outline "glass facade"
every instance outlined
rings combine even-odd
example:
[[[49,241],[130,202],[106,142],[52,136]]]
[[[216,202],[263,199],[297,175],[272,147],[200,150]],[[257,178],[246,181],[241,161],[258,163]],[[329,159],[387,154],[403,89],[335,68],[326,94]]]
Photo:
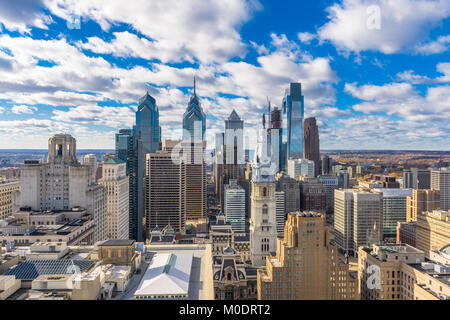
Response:
[[[286,135],[286,145],[286,160],[293,159],[299,159],[303,158],[304,142],[303,134],[304,134],[303,122],[304,116],[304,97],[301,93],[301,83],[291,83],[290,88],[286,90],[286,93],[282,103],[283,106],[284,118],[286,125],[283,134]]]
[[[117,158],[126,162],[126,173],[129,177],[129,238],[136,240],[137,238],[137,227],[138,223],[137,206],[137,147],[135,133],[132,129],[122,129],[115,135],[115,153]]]
[[[200,102],[195,90],[195,81],[194,83],[194,93],[190,100],[186,111],[183,116],[183,124],[182,122],[183,130],[183,140],[194,140],[199,141],[204,140],[206,128],[206,116],[202,109]]]

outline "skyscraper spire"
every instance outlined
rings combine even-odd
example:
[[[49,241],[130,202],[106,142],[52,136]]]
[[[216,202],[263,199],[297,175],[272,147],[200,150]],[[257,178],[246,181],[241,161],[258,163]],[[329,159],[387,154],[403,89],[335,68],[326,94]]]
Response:
[[[196,95],[196,79],[194,74],[194,95]]]

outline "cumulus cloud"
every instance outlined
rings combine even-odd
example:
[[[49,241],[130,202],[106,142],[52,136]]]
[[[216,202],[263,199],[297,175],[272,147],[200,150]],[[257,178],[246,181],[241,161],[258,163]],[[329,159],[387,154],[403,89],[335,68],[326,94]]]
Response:
[[[327,9],[330,21],[318,29],[319,39],[333,43],[341,51],[359,53],[363,51],[380,51],[387,54],[413,50],[418,43],[427,40],[429,31],[441,21],[450,15],[450,2],[446,0],[398,0],[394,1],[386,0],[345,0],[340,3],[335,3]],[[376,14],[380,13],[379,26]],[[437,50],[436,47],[422,50]]]
[[[436,41],[432,41],[424,44],[418,45],[416,47],[416,52],[425,55],[436,54],[445,52],[449,49],[450,43],[450,35],[446,35],[448,36],[440,36]]]
[[[17,0],[13,1],[7,0],[0,0],[0,23],[7,29],[13,31],[18,31],[22,33],[28,32],[30,26],[32,26],[44,29],[48,29],[47,25],[52,22],[52,18],[42,13],[42,10],[45,6],[42,0]]]
[[[15,114],[33,114],[37,109],[37,107],[30,106],[24,105],[16,105],[12,107],[11,111]]]

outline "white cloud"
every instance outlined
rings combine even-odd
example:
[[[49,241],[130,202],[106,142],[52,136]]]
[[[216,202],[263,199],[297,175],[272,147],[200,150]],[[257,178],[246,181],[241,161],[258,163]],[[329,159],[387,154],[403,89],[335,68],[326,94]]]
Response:
[[[36,111],[37,111],[37,107],[30,106],[24,105],[16,105],[12,107],[12,113],[17,114],[33,114],[35,110]]]
[[[450,35],[446,35],[448,36],[443,36],[439,37],[436,41],[432,41],[424,44],[418,45],[416,47],[416,52],[421,54],[426,55],[441,53],[445,52],[449,49],[450,43]]]
[[[308,32],[301,32],[299,33],[298,34],[298,38],[301,42],[309,44],[307,43],[309,43],[314,39],[316,38],[316,35]]]
[[[438,63],[436,67],[437,73],[442,75],[435,78],[431,78],[427,76],[419,75],[415,74],[413,70],[409,70],[396,74],[397,79],[414,84],[427,84],[446,83],[450,83],[450,63]]]
[[[420,41],[427,40],[429,31],[438,23],[450,15],[450,2],[446,0],[394,0],[343,0],[342,3],[335,3],[327,9],[330,21],[318,29],[319,39],[331,41],[340,51],[347,52],[378,51],[388,54],[412,50]],[[370,22],[374,12],[367,9],[374,5],[378,6],[381,18],[380,23],[380,29],[372,28]]]
[[[130,49],[136,47],[140,49],[148,48],[149,52],[141,51],[133,54],[155,57],[164,62],[171,61],[192,60],[197,59],[203,62],[225,61],[233,56],[243,57],[246,51],[238,30],[243,23],[249,20],[253,12],[261,6],[257,1],[233,0],[226,1],[216,0],[201,0],[181,1],[173,0],[157,1],[137,0],[129,1],[125,6],[122,0],[112,0],[105,2],[97,2],[89,0],[45,0],[46,5],[52,13],[64,19],[69,19],[72,14],[76,14],[86,19],[91,19],[97,22],[106,32],[114,24],[125,23],[153,41],[150,42],[133,38],[128,34],[116,34],[117,38],[110,45],[97,38],[91,38],[86,46],[96,52],[111,52],[115,47],[121,50],[115,54],[130,54]],[[130,39],[131,43],[125,43]]]
[[[20,1],[0,0],[0,24],[3,24],[6,29],[13,31],[18,31],[22,33],[29,32],[29,27],[32,26],[44,29],[48,29],[48,25],[52,22],[52,18],[42,13],[44,5],[42,0]]]

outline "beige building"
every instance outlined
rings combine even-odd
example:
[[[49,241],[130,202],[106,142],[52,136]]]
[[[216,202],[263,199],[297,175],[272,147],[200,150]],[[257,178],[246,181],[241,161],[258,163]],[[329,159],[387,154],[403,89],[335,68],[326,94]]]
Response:
[[[407,197],[407,205],[406,222],[417,221],[417,216],[423,212],[430,211],[430,212],[434,210],[439,209],[440,201],[440,191],[438,190],[418,189],[414,189],[412,195]]]
[[[0,275],[0,300],[5,300],[13,294],[18,290],[19,290],[21,285],[21,281],[17,279],[16,279],[14,275]]]
[[[444,211],[450,210],[450,167],[442,168],[436,170],[431,170],[431,189],[440,191],[440,202],[439,206],[440,210],[446,210]]]
[[[334,213],[334,232],[336,243],[342,250],[356,254],[359,246],[367,245],[371,242],[378,242],[382,239],[383,213],[383,203],[382,194],[370,192],[358,189],[336,189],[334,199],[335,206]]]
[[[337,246],[330,242],[329,233],[324,214],[312,212],[297,212],[289,214],[285,227],[284,239],[278,238],[278,247],[276,256],[266,257],[266,268],[258,270],[257,286],[259,300],[273,299],[290,300],[320,300],[335,299],[349,300],[358,299],[357,282],[357,275],[349,271],[349,266],[338,259]]]
[[[4,219],[11,215],[12,213],[12,204],[13,194],[18,191],[19,191],[20,187],[20,182],[17,180],[13,180],[11,181],[0,181],[0,220]]]
[[[106,240],[106,215],[107,211],[106,198],[106,190],[95,182],[95,177],[88,165],[81,165],[76,159],[76,139],[66,134],[57,134],[49,138],[47,162],[43,163],[35,160],[26,161],[21,168],[20,183],[20,192],[16,193],[13,201],[14,211],[20,208],[29,207],[34,211],[39,211],[43,212],[47,210],[58,211],[69,211],[73,208],[80,207],[86,209],[87,213],[91,215],[95,225],[94,241]]]
[[[450,243],[450,213],[446,211],[435,210],[431,212],[424,212],[423,214],[419,214],[417,218],[416,231],[416,247],[424,252],[426,257],[430,258],[430,251],[436,251],[441,249]]]
[[[102,168],[102,179],[98,182],[105,187],[107,196],[107,239],[129,239],[129,179],[126,173],[126,163],[116,158],[111,158],[104,162]]]
[[[375,245],[371,248],[367,247],[360,247],[358,255],[358,273],[360,293],[362,300],[446,300],[450,298],[450,267],[441,265],[434,262],[424,262],[425,257],[424,252],[408,245],[404,244],[400,245],[396,244],[379,246]]]

